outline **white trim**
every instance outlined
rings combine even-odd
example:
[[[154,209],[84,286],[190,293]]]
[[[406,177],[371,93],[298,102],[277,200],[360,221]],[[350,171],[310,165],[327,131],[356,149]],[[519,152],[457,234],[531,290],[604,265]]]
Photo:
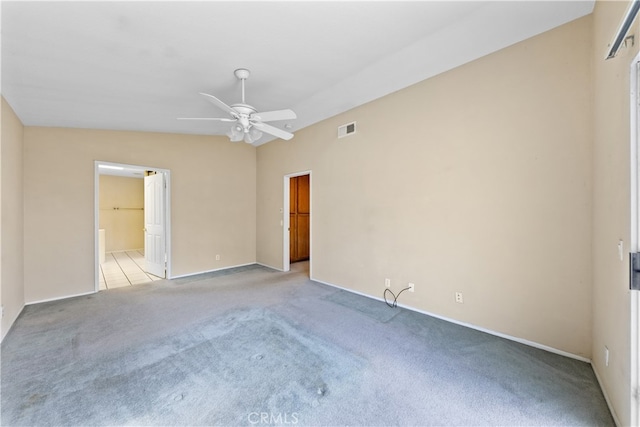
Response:
[[[97,293],[100,291],[91,291],[89,292],[88,292],[77,294],[70,295],[59,297],[28,302],[25,303],[25,306],[39,304],[48,302],[52,302],[61,300],[65,300],[70,298],[74,298],[83,296],[92,295]]]
[[[396,306],[403,308],[442,320],[455,324],[509,340],[547,351],[581,361],[591,363],[590,359],[571,353],[551,347],[535,342],[520,338],[498,332],[471,324],[463,322],[409,306],[403,304],[399,304]],[[312,277],[311,280],[323,284],[343,290],[366,297],[383,302],[384,298],[374,296],[363,293],[327,282],[316,279]]]
[[[124,167],[128,169],[137,169],[147,171],[155,171],[164,175],[165,189],[165,243],[166,265],[166,279],[172,279],[172,261],[171,238],[171,174],[170,170],[154,167],[102,161],[96,160],[94,163],[94,270],[94,286],[95,292],[99,291],[99,243],[99,181],[100,171],[99,166],[102,165]]]
[[[284,183],[283,196],[282,221],[283,237],[283,263],[281,271],[286,272],[290,271],[290,243],[289,232],[290,220],[289,216],[290,204],[290,178],[307,175],[309,175],[309,208],[310,212],[309,239],[310,250],[309,265],[310,275],[313,270],[312,265],[313,259],[312,255],[313,241],[313,199],[312,170],[307,170],[284,175],[283,179]]]
[[[5,339],[14,326],[18,318],[23,311],[26,304],[23,304],[21,308],[20,309],[11,321],[10,324],[9,328],[5,331],[3,331],[3,333],[1,337],[0,338],[0,344]]]
[[[634,59],[630,67],[630,180],[630,199],[631,217],[630,230],[631,234],[630,239],[630,251],[638,251],[638,225],[635,219],[638,218],[638,152],[637,128],[638,124],[637,118],[638,112],[637,104],[638,100],[638,67],[640,60],[640,53]]]
[[[289,231],[290,223],[290,176],[285,175],[283,179],[284,185],[283,193],[282,224],[283,237],[282,258],[282,266],[281,270],[284,272],[290,271],[290,235]]]
[[[180,275],[173,277],[172,278],[172,279],[176,279],[190,277],[202,274],[210,273],[225,270],[257,264],[256,262],[249,262],[251,263],[242,264],[231,266],[223,267],[215,269],[198,272],[183,274],[185,275]]]
[[[281,272],[283,272],[285,271],[280,268],[276,267],[266,264],[258,262],[255,263],[255,264],[271,269]]]
[[[615,424],[617,427],[623,425],[620,423],[609,396],[604,387],[595,365],[592,362],[592,368],[604,397]]]
[[[166,279],[172,279],[172,248],[171,241],[172,243],[171,234],[172,225],[171,216],[171,171],[164,169],[152,169],[150,170],[160,171],[165,174],[164,181],[166,187],[165,192],[165,201],[164,199],[165,207],[165,244],[166,266],[166,274],[165,272]]]
[[[34,301],[25,303],[25,307],[27,305],[41,304],[40,303],[50,302],[83,296],[97,294],[100,290],[97,291],[92,291],[84,293],[70,295],[41,300]],[[251,265],[254,265],[258,263],[253,262],[249,263],[243,264],[211,270],[204,271],[202,272],[190,273],[183,275],[173,277],[172,279],[184,278],[187,277],[213,272]],[[147,282],[148,284],[153,282]],[[131,285],[134,287],[137,285]]]
[[[130,249],[125,249],[112,251],[106,252],[104,253],[115,253],[130,252],[134,252],[144,250],[143,248],[134,248]]]
[[[99,290],[100,261],[99,244],[99,231],[100,227],[99,222],[99,178],[100,174],[99,169],[101,162],[95,161],[94,164],[94,292],[98,292]]]
[[[640,71],[640,53],[631,61],[629,82],[630,86],[630,224],[630,252],[640,252],[638,224],[640,220],[638,208],[639,201],[638,186],[638,144],[638,121],[640,97],[638,83]],[[638,326],[640,319],[640,291],[630,291],[630,388],[629,392],[630,406],[630,425],[636,425],[640,424],[640,403],[638,399],[638,392],[640,385],[640,330]]]

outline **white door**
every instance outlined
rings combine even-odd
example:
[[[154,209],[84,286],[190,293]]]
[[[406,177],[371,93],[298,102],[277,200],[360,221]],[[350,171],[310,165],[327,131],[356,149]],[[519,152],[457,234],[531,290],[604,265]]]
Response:
[[[146,272],[165,279],[166,264],[165,249],[164,187],[164,173],[158,173],[144,177],[144,195],[145,245],[144,250],[146,265]]]

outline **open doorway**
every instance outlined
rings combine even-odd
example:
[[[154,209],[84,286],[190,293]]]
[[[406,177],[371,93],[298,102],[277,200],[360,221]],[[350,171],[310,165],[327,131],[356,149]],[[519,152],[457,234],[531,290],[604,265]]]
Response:
[[[152,167],[95,161],[95,287],[96,291],[151,282],[170,277],[170,216],[169,207],[170,171]]]
[[[283,271],[289,271],[294,263],[297,270],[304,270],[309,277],[311,276],[312,197],[311,171],[305,171],[284,176],[284,194],[283,219],[284,242],[283,249]]]

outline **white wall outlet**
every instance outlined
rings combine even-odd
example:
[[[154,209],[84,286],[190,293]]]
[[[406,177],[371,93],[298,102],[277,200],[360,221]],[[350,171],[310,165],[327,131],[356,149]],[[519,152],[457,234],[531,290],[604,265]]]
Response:
[[[413,283],[408,283],[409,292],[414,292],[415,290],[415,284]]]
[[[218,253],[215,258],[217,262],[218,261],[220,260],[220,256]]]
[[[463,296],[462,292],[455,292],[455,302],[458,303],[462,304],[463,302]]]
[[[391,280],[389,278],[385,278],[385,286],[386,288],[390,288],[391,286]]]
[[[608,367],[609,365],[609,350],[607,346],[604,347],[604,352],[605,366]]]

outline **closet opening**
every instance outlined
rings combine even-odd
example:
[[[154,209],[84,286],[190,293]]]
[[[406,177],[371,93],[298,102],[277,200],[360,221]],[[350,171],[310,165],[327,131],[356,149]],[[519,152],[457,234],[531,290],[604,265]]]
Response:
[[[284,176],[284,196],[285,205],[283,209],[283,228],[284,234],[283,243],[283,270],[288,271],[293,268],[291,264],[295,264],[295,268],[305,270],[308,276],[311,277],[312,209],[312,183],[310,171],[305,171]]]

